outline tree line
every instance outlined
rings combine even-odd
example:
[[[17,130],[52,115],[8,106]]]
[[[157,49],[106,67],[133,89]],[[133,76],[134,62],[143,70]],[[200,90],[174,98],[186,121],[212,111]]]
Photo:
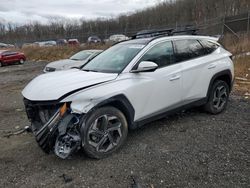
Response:
[[[129,14],[120,15],[114,18],[87,20],[82,19],[78,20],[58,20],[54,19],[49,24],[43,24],[36,22],[19,26],[11,23],[7,24],[0,23],[0,42],[12,43],[40,41],[47,40],[54,40],[62,38],[77,38],[84,43],[88,36],[93,35],[98,35],[103,39],[112,34],[119,34],[134,35],[137,31],[145,29],[160,28],[168,26],[183,25],[187,23],[202,23],[215,18],[220,18],[226,16],[232,16],[249,11],[250,5],[250,0],[168,0],[163,2],[159,2],[156,6],[151,7]]]

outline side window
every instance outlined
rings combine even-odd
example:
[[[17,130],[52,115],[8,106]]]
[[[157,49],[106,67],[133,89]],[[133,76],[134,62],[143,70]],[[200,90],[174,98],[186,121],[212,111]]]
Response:
[[[4,56],[8,56],[18,54],[15,52],[7,51],[3,53]]]
[[[205,53],[208,54],[209,54],[215,51],[219,46],[219,45],[213,42],[206,40],[202,40],[200,41],[202,45],[204,48]]]
[[[10,53],[9,51],[6,51],[2,53],[3,56],[7,56],[11,54]]]
[[[144,55],[141,59],[140,62],[143,61],[151,61],[157,64],[159,68],[162,67],[169,65],[173,63],[173,59],[174,55],[173,51],[172,42],[170,41],[166,42],[164,42],[156,45],[153,47],[148,51]]]
[[[9,55],[16,55],[18,53],[16,52],[10,52]]]
[[[175,58],[176,62],[180,62],[189,60],[195,58],[205,55],[204,50],[200,43],[196,40],[190,39],[186,39],[188,40],[180,40],[174,41],[175,49]]]

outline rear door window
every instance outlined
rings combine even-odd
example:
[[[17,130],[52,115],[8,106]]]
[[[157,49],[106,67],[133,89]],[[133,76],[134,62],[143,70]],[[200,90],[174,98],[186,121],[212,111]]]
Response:
[[[175,59],[176,63],[193,59],[194,58],[200,57],[204,55],[205,55],[204,50],[204,49],[200,43],[199,42],[199,41],[191,39],[186,39],[184,40],[180,40],[174,41],[175,51]]]

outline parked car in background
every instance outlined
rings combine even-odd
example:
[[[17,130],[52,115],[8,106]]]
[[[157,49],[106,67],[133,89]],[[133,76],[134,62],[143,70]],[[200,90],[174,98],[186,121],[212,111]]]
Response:
[[[15,45],[11,44],[7,44],[8,46],[8,48],[15,48]]]
[[[0,48],[15,48],[15,45],[12,44],[0,43]]]
[[[115,43],[127,40],[130,39],[128,37],[122,34],[116,34],[114,35],[113,35],[109,37],[109,41],[113,42],[114,43]]]
[[[0,43],[0,48],[7,48],[8,46],[8,45],[4,43]]]
[[[102,52],[102,50],[84,50],[82,51],[81,51],[72,56],[68,59],[61,60],[52,62],[47,65],[44,69],[44,72],[52,72],[56,71],[65,70],[73,68],[79,68],[84,65]]]
[[[39,45],[36,43],[23,43],[21,46],[21,48],[31,47],[35,47]]]
[[[90,36],[87,41],[88,44],[94,44],[101,43],[101,39],[97,36]]]
[[[25,62],[26,58],[24,54],[20,52],[13,51],[7,50],[0,50],[0,67],[4,65],[16,63],[23,64]]]
[[[76,46],[80,45],[80,41],[79,43],[78,39],[69,39],[68,42],[68,44],[72,46]]]
[[[67,43],[69,42],[65,39],[59,39],[56,41],[57,45],[61,46],[69,44]]]
[[[39,42],[35,42],[31,44],[34,46],[45,47],[56,46],[57,45],[56,41],[43,41]]]
[[[57,45],[56,41],[43,41],[45,42],[40,42],[39,45],[42,46],[46,47],[55,46]]]

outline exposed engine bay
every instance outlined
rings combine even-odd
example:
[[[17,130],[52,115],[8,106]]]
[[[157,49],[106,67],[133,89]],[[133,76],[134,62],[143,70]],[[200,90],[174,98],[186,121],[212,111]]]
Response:
[[[68,107],[69,104],[66,103],[62,104],[56,104],[44,102],[34,102],[24,99],[24,103],[26,108],[27,115],[31,123],[32,132],[35,136],[36,140],[38,144],[45,153],[49,153],[53,152],[59,157],[63,159],[68,158],[71,154],[75,152],[81,148],[81,144],[80,115],[72,114]]]

